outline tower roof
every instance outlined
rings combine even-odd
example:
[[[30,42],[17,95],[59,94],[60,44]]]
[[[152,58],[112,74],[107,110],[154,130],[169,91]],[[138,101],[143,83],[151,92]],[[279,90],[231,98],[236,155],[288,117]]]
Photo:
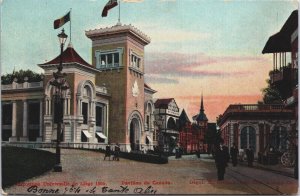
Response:
[[[179,117],[179,119],[180,123],[184,124],[187,123],[191,123],[191,122],[188,117],[184,109],[183,109]]]
[[[197,122],[200,121],[208,121],[208,120],[205,113],[204,112],[203,96],[204,95],[201,95],[201,102],[200,106],[201,104],[200,109],[199,115],[198,113],[197,115],[193,116],[193,120],[196,120]]]
[[[67,48],[62,54],[63,59],[63,63],[79,63],[79,64],[94,68],[93,66],[88,63],[83,59],[82,58],[76,51],[73,47],[72,44],[69,44]],[[41,65],[48,65],[59,64],[60,62],[60,55],[59,55],[52,60],[42,64],[38,64]]]
[[[98,37],[105,36],[113,36],[117,34],[127,34],[131,35],[135,37],[144,45],[146,45],[150,43],[151,39],[145,34],[139,30],[135,27],[131,25],[118,25],[117,23],[117,25],[110,27],[102,28],[91,30],[86,31],[85,33],[87,37],[93,40],[94,39]]]

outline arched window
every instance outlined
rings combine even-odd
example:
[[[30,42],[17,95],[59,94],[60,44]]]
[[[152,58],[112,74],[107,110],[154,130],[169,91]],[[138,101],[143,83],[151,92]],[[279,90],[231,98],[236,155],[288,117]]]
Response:
[[[91,90],[89,86],[87,85],[85,86],[84,86],[83,90],[83,94],[82,107],[81,105],[82,109],[81,111],[82,111],[83,120],[83,124],[88,124],[89,110],[89,105],[91,98]]]
[[[270,143],[271,147],[272,147],[277,151],[283,152],[284,151],[287,149],[287,131],[285,127],[281,126],[277,127],[275,127],[270,136]]]
[[[176,125],[175,121],[172,117],[168,119],[167,125],[167,129],[177,130],[176,129]]]
[[[240,139],[241,148],[243,148],[243,149],[251,147],[255,153],[256,149],[256,132],[254,128],[250,126],[247,126],[245,127],[241,130],[241,141]]]

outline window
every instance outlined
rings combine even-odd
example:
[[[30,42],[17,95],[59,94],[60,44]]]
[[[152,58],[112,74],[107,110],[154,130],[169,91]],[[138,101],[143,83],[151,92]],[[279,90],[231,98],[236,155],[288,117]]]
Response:
[[[108,67],[114,66],[113,65],[113,54],[107,54],[107,63],[106,63]]]
[[[281,127],[275,127],[270,136],[270,144],[276,151],[285,152],[283,151],[287,150],[287,132],[285,127],[279,126]]]
[[[95,53],[96,59],[97,65],[96,63],[96,68],[100,69],[111,68],[117,67],[121,66],[121,55],[123,54],[123,50],[122,48],[118,48],[114,50],[104,51],[96,51]]]
[[[103,108],[99,106],[96,106],[96,126],[101,127],[102,127],[103,123]]]
[[[146,123],[148,132],[150,129],[150,116],[148,114],[146,117]]]
[[[140,66],[141,58],[134,54],[131,54],[131,66],[136,68],[140,68]]]
[[[82,105],[82,110],[83,120],[83,124],[87,124],[88,116],[88,103],[83,102]]]
[[[5,125],[12,125],[12,104],[3,104],[2,107],[2,114],[4,114],[6,115],[2,115],[2,124]]]
[[[85,132],[81,132],[81,142],[88,142],[88,139],[84,133]]]
[[[37,124],[35,125],[39,124],[40,116],[40,104],[38,103],[29,103],[28,106],[28,123],[31,124]]]
[[[254,151],[255,153],[256,149],[256,132],[254,128],[249,126],[245,127],[241,130],[241,148],[247,148],[251,147]]]

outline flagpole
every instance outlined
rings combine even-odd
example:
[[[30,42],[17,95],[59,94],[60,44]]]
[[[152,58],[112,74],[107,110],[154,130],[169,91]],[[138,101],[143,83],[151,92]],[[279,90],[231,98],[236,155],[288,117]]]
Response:
[[[120,13],[121,1],[119,0],[119,13],[118,24],[122,24],[120,22]]]
[[[70,8],[70,44],[71,42],[72,37],[71,34],[72,36],[71,25],[71,14],[72,8]]]

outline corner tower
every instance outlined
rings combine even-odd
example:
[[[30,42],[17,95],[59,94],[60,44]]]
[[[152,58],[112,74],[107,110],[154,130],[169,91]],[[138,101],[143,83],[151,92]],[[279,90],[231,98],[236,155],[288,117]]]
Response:
[[[144,144],[144,140],[142,140],[144,133],[144,76],[144,47],[150,43],[150,38],[134,27],[130,25],[118,25],[108,28],[103,28],[86,31],[86,36],[92,40],[92,65],[102,72],[97,74],[96,79],[96,84],[105,84],[111,93],[109,113],[109,133],[108,137],[110,142],[115,143],[125,144],[127,151],[135,150],[139,150],[141,144]]]

